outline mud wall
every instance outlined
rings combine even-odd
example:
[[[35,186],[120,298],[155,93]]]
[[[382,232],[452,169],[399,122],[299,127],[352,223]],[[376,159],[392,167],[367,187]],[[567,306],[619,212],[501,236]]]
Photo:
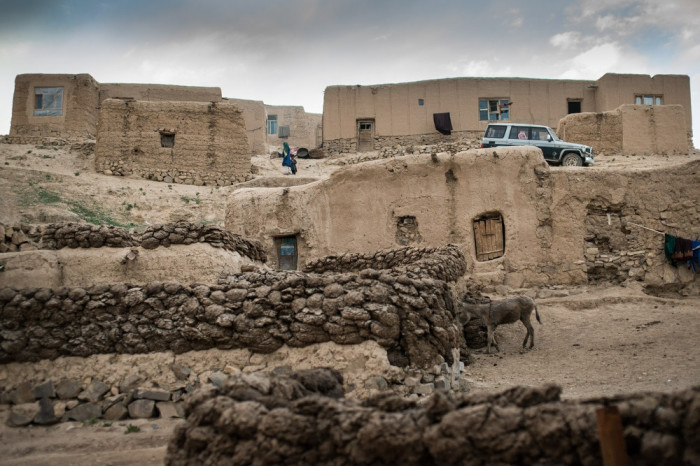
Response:
[[[15,86],[10,133],[10,141],[28,143],[34,138],[38,141],[47,138],[57,138],[82,139],[95,138],[98,115],[98,108],[99,104],[98,95],[99,84],[88,74],[65,75],[47,74],[19,74],[15,80]],[[35,115],[35,88],[62,88],[62,104],[58,115]]]
[[[222,100],[221,92],[220,88],[216,87],[183,86],[173,85],[117,83],[101,83],[99,86],[99,101],[102,102],[107,99],[127,99],[143,101],[182,101],[205,102],[218,102]]]
[[[320,131],[322,120],[322,114],[307,113],[302,106],[281,106],[265,105],[265,110],[267,115],[277,115],[278,132],[274,134],[267,134],[267,142],[269,146],[276,148],[281,152],[283,144],[285,141],[292,147],[303,147],[309,150],[319,147],[321,142],[317,137]],[[280,126],[285,126],[289,128],[289,137],[280,137]]]
[[[109,98],[102,103],[95,153],[95,164],[97,172],[115,175],[136,174],[144,178],[173,183],[222,186],[250,179],[250,154],[243,117],[239,109],[227,103],[166,102],[127,101]]]
[[[319,369],[282,375],[244,374],[226,379],[221,386],[196,391],[185,402],[186,423],[178,427],[168,446],[166,465],[177,465],[227,462],[238,464],[401,464],[409,465],[458,464],[525,464],[602,465],[601,449],[598,441],[596,411],[604,405],[616,404],[621,415],[627,456],[633,464],[646,465],[671,464],[695,464],[700,458],[700,388],[690,389],[672,394],[643,394],[579,402],[559,402],[560,388],[552,385],[539,388],[516,387],[500,393],[449,395],[440,391],[420,405],[391,395],[374,397],[360,404],[343,398],[342,377],[335,371]]]
[[[545,163],[539,150],[524,148],[475,149],[457,154],[419,154],[349,166],[333,174],[328,180],[310,185],[287,188],[248,189],[233,193],[226,217],[226,229],[260,240],[273,258],[276,253],[274,239],[280,236],[295,235],[298,240],[300,264],[333,254],[358,253],[404,245],[432,247],[450,243],[457,244],[465,254],[468,274],[476,280],[504,284],[516,288],[556,284],[569,285],[598,281],[599,261],[629,262],[613,269],[621,280],[634,279],[649,284],[698,284],[696,276],[682,267],[674,267],[663,259],[663,235],[630,226],[623,242],[610,249],[597,245],[621,226],[617,211],[624,212],[622,220],[689,239],[700,238],[700,214],[694,200],[700,198],[700,167],[697,160],[664,168],[635,170],[584,167],[577,169],[552,168]],[[487,261],[477,261],[474,220],[485,214],[501,214],[503,221],[505,247],[503,256]],[[588,212],[596,204],[612,206],[610,224],[605,210],[601,220],[592,218]],[[412,235],[401,235],[404,218],[412,218]],[[643,250],[644,260],[637,255]]]
[[[592,146],[595,152],[610,155],[618,154],[627,155],[660,154],[687,154],[689,150],[685,113],[682,106],[678,105],[648,106],[642,105],[623,105],[614,111],[599,113],[584,113],[567,115],[559,123],[557,134],[564,140]]]
[[[242,112],[245,124],[247,137],[249,142],[250,151],[250,155],[265,154],[269,151],[266,146],[267,134],[265,104],[261,101],[257,101],[240,99],[224,98],[225,101],[237,106]]]

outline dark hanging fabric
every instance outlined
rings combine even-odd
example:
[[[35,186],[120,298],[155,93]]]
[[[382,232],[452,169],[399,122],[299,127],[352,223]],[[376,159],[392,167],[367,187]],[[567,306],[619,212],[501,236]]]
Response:
[[[665,235],[664,249],[665,257],[670,261],[675,250],[676,237],[672,235],[666,234]]]
[[[453,128],[451,122],[450,113],[448,112],[446,113],[437,113],[433,114],[433,117],[436,130],[442,134],[446,135],[450,135]]]

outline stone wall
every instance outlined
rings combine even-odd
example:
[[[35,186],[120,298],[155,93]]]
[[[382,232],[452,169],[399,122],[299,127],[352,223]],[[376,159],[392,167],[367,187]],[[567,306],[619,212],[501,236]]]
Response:
[[[454,132],[450,135],[443,135],[438,132],[420,135],[412,135],[374,138],[374,149],[383,157],[399,156],[408,154],[419,153],[447,152],[455,153],[479,147],[481,138],[483,135],[483,131],[463,131]],[[323,141],[323,149],[329,155],[351,154],[357,152],[357,139],[339,139]]]
[[[75,223],[68,223],[33,225],[27,224],[0,225],[0,253],[41,249],[48,250],[56,250],[64,248],[91,248],[110,247],[119,248],[139,246],[145,249],[151,249],[178,244],[208,243],[212,246],[236,252],[255,261],[266,262],[267,258],[266,253],[259,242],[245,239],[240,236],[214,226],[205,226],[182,221],[160,225],[152,225],[139,234],[120,227]]]
[[[95,164],[97,172],[120,176],[135,174],[144,178],[171,183],[222,186],[251,179],[250,164],[250,154],[244,120],[238,108],[229,103],[171,102],[154,102],[107,99],[102,104],[95,154]]]
[[[604,406],[616,404],[621,416],[626,454],[633,464],[644,465],[675,464],[696,464],[700,459],[700,387],[671,394],[642,394],[577,402],[559,401],[561,389],[552,385],[536,388],[517,387],[493,394],[448,394],[440,391],[421,405],[386,393],[360,403],[343,398],[342,375],[327,368],[281,375],[244,374],[226,379],[220,386],[197,390],[185,402],[186,424],[177,427],[167,450],[166,465],[223,463],[242,464],[397,464],[407,465],[460,464],[520,464],[597,465],[603,462],[597,431],[597,411]]]
[[[646,106],[642,105],[623,105],[614,110],[600,113],[588,113],[570,114],[560,120],[557,133],[560,138],[566,141],[590,145],[596,153],[611,155],[618,154],[626,155],[659,154],[687,154],[692,145],[688,143],[688,135],[685,111],[681,105]]]
[[[446,282],[424,275],[412,277],[410,271],[365,269],[358,274],[342,273],[309,274],[261,271],[223,277],[217,286],[156,282],[141,286],[123,284],[94,286],[87,288],[26,288],[22,289],[4,288],[0,291],[1,362],[52,359],[61,356],[87,356],[95,354],[116,353],[134,354],[157,351],[172,351],[177,354],[187,351],[214,348],[248,348],[255,352],[270,353],[285,345],[299,347],[330,341],[342,344],[355,344],[372,339],[388,350],[390,361],[396,365],[430,366],[445,360],[453,362],[453,351],[458,351],[461,344],[460,330],[455,323],[451,291]]]

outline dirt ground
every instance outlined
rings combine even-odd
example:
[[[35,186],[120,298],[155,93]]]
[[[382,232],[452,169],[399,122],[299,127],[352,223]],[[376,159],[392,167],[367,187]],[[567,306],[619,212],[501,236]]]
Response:
[[[537,300],[543,325],[535,323],[535,349],[524,352],[519,349],[526,331],[520,323],[501,327],[496,331],[502,352],[488,355],[482,350],[474,351],[474,363],[466,368],[465,376],[471,391],[498,390],[514,385],[537,386],[548,382],[562,385],[564,398],[577,399],[642,391],[673,391],[700,384],[700,347],[696,344],[700,329],[700,298],[669,299],[645,295],[638,283],[621,287],[582,287],[569,290],[569,296]],[[239,187],[203,187],[157,183],[135,178],[97,175],[91,167],[92,156],[33,146],[0,144],[0,222],[22,221],[38,223],[75,220],[90,214],[100,214],[118,224],[140,226],[183,219],[222,225],[227,194]],[[151,465],[162,464],[168,440],[175,426],[184,421],[172,420],[130,420],[110,424],[100,421],[94,424],[64,423],[49,427],[8,428],[3,421],[0,425],[0,464],[38,465],[42,464]],[[281,177],[281,161],[258,155],[252,162],[258,175],[249,185],[283,186],[293,182],[325,178],[340,166],[332,160],[299,160],[299,178]],[[657,165],[683,163],[700,155],[695,152],[689,156],[663,157],[611,157],[598,160],[592,170],[623,166],[631,171]],[[0,413],[0,419],[6,419],[7,411]]]

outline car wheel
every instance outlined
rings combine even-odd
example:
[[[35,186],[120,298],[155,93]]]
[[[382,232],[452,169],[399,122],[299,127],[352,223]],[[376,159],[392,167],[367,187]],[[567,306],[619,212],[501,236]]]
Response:
[[[565,166],[581,166],[583,165],[583,161],[581,157],[577,154],[573,153],[568,153],[566,154],[565,154],[562,160],[562,165]]]

